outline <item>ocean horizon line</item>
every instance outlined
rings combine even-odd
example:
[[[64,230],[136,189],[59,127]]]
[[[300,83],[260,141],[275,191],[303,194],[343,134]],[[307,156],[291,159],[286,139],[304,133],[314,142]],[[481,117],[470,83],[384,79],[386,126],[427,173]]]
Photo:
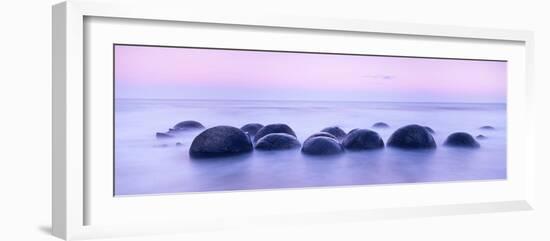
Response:
[[[139,100],[162,101],[203,101],[207,102],[209,101],[213,102],[220,101],[246,102],[254,101],[261,102],[316,102],[323,103],[327,102],[350,103],[392,103],[401,104],[405,103],[412,104],[472,104],[505,105],[508,103],[506,102],[444,102],[422,101],[375,101],[353,100],[303,100],[297,99],[285,100],[263,99],[195,99],[173,98],[114,98],[114,100]]]

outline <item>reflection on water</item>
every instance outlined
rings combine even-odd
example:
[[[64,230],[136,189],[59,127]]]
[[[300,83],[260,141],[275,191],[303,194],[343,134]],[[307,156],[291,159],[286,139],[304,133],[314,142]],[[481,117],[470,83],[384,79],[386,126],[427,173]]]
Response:
[[[336,102],[212,101],[150,100],[115,100],[115,195],[258,189],[289,188],[349,185],[498,179],[506,178],[506,106],[498,104],[389,103]],[[376,122],[382,121],[390,124],[391,128],[375,129],[385,141],[398,127],[413,123],[429,126],[435,130],[434,138],[438,144],[438,149],[431,151],[407,151],[391,148],[381,150],[360,152],[347,152],[341,155],[322,157],[303,155],[299,150],[277,151],[257,151],[247,154],[223,158],[207,159],[190,159],[188,149],[193,139],[199,132],[187,132],[174,139],[164,140],[155,139],[155,132],[166,130],[181,120],[196,120],[209,127],[217,125],[230,125],[238,127],[251,122],[264,123],[286,123],[294,129],[300,141],[327,126],[337,125],[348,131],[354,128],[370,128]],[[464,131],[474,135],[482,134],[490,138],[479,141],[482,147],[475,150],[445,147],[441,145],[446,137],[454,131]],[[482,125],[493,125],[497,130],[479,130]],[[176,146],[175,142],[180,142],[182,146]]]

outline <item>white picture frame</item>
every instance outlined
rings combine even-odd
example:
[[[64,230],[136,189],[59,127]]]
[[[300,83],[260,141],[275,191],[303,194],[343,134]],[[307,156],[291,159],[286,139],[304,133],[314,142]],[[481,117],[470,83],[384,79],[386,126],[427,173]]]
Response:
[[[464,27],[364,21],[344,19],[318,19],[281,16],[254,16],[212,15],[186,8],[184,3],[155,1],[130,3],[122,1],[98,2],[94,1],[72,0],[53,6],[53,158],[52,169],[53,197],[52,220],[53,234],[64,239],[75,239],[159,233],[180,232],[240,226],[269,225],[290,225],[294,222],[318,223],[351,220],[361,220],[522,210],[532,210],[534,187],[534,146],[532,108],[533,34],[528,31],[488,29]],[[105,18],[142,24],[153,22],[148,28],[154,29],[159,24],[207,24],[220,26],[229,31],[233,28],[250,28],[265,30],[315,32],[319,34],[336,33],[375,34],[400,38],[426,38],[430,41],[475,43],[482,43],[486,46],[502,43],[515,46],[510,48],[510,58],[514,58],[514,74],[510,75],[508,92],[509,100],[514,99],[510,107],[508,132],[518,137],[518,127],[523,126],[521,138],[514,140],[519,145],[511,145],[509,156],[510,179],[503,182],[439,183],[434,185],[404,185],[394,186],[321,188],[274,191],[224,192],[201,194],[153,196],[117,199],[105,195],[105,185],[110,179],[102,183],[92,176],[108,173],[108,169],[89,160],[90,152],[90,123],[108,115],[90,115],[97,99],[87,89],[100,89],[104,87],[86,83],[86,68],[98,69],[86,55],[95,45],[87,45],[85,41],[116,41],[111,38],[86,38],[87,34],[102,33],[101,29],[88,32],[86,19],[101,19]],[[347,209],[338,208],[338,202],[368,193],[383,196],[394,195],[404,190],[433,197],[435,193],[442,193],[447,197],[437,201],[424,201],[415,198],[408,202],[370,203],[371,207],[362,209],[358,203],[346,203]],[[246,200],[269,203],[276,201],[280,204],[271,211],[248,205],[249,213],[238,212]],[[337,193],[342,198],[331,200],[335,205],[324,203],[313,205],[307,202],[312,198],[322,200]],[[467,197],[457,198],[444,190],[460,191],[476,189]],[[215,207],[216,213],[205,214],[205,210],[214,208],[213,198],[224,201],[229,207]],[[130,221],[128,216],[139,209],[149,221],[134,217]],[[285,202],[284,195],[291,195],[299,201],[291,203]],[[171,43],[169,35],[161,35],[165,40],[155,39],[167,44]],[[185,213],[194,220],[180,218],[178,214]],[[90,168],[95,168],[99,174],[87,174]],[[466,51],[460,57],[477,56]],[[129,27],[121,24],[116,26],[117,31]],[[97,222],[89,220],[92,216],[100,217]],[[454,51],[449,51],[441,55],[452,55]],[[127,37],[135,40],[139,35]],[[200,215],[206,217],[196,222]],[[185,205],[195,205],[191,209]]]

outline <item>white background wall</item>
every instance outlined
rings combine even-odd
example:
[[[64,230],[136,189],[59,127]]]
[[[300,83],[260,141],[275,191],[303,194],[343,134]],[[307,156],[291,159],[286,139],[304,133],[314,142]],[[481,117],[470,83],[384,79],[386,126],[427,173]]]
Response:
[[[293,0],[243,1],[238,0],[217,2],[202,0],[199,7],[208,7],[211,12],[229,11],[237,14],[252,11],[264,11],[282,14],[366,19],[501,28],[527,29],[535,31],[536,57],[536,83],[538,143],[537,187],[535,211],[396,220],[316,226],[305,225],[283,230],[242,230],[197,234],[185,236],[126,238],[117,240],[224,240],[426,240],[550,240],[550,188],[545,184],[550,184],[550,159],[547,151],[548,139],[543,137],[550,134],[548,105],[550,48],[550,7],[546,6],[546,1],[523,0],[517,1],[489,0],[485,1],[473,0],[448,1],[434,0],[384,0],[368,1],[364,0],[304,1]],[[51,100],[51,4],[59,2],[48,0],[22,0],[18,1],[2,1],[0,9],[0,169],[0,240],[57,240],[49,234],[50,225],[51,185]],[[190,2],[190,7],[200,4]]]

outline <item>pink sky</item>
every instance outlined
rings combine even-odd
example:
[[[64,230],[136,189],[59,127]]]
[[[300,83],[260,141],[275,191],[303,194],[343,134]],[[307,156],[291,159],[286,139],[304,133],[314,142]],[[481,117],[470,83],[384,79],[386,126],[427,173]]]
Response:
[[[116,45],[115,50],[115,85],[117,98],[214,99],[277,100],[380,101],[445,102],[506,102],[506,62],[396,57],[363,56],[252,51],[134,46]]]

